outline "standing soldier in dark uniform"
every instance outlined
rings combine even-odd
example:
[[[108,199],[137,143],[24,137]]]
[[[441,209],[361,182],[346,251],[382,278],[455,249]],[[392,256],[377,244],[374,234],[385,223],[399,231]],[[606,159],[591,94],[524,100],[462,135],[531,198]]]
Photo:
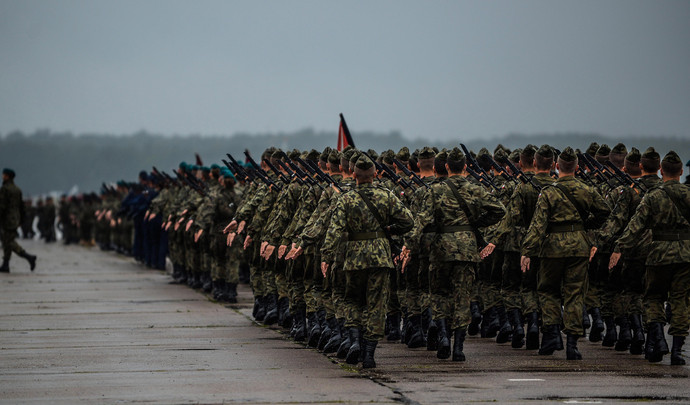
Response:
[[[16,241],[17,229],[20,225],[22,221],[24,205],[21,190],[14,183],[15,173],[12,169],[4,168],[2,174],[2,186],[0,189],[0,239],[3,249],[3,262],[0,268],[0,272],[9,273],[9,263],[12,251],[29,262],[31,271],[35,270],[36,262],[36,256],[28,254]]]
[[[36,215],[36,208],[34,207],[31,199],[27,199],[24,203],[25,204],[24,209],[25,213],[25,217],[21,224],[22,234],[23,239],[33,239],[35,233],[33,229],[33,221]]]
[[[669,333],[673,338],[673,345],[671,351],[671,365],[684,365],[686,361],[682,358],[681,351],[690,326],[690,320],[688,316],[687,297],[690,292],[690,188],[679,183],[682,172],[682,162],[675,152],[671,151],[662,159],[661,170],[663,185],[648,192],[642,200],[629,224],[618,241],[618,246],[624,251],[635,247],[646,229],[650,228],[652,232],[651,250],[647,256],[646,289],[646,316],[648,324],[648,338],[650,350],[648,357],[649,362],[659,362],[669,352],[663,329],[666,320],[663,302],[668,299],[671,309],[671,317]],[[610,265],[614,267],[621,254],[614,253]]]
[[[551,355],[556,350],[562,350],[562,341],[559,326],[563,320],[564,331],[567,335],[567,347],[566,356],[568,360],[577,360],[582,358],[577,348],[577,339],[584,334],[582,319],[582,310],[588,285],[587,271],[589,258],[594,250],[586,232],[586,228],[595,228],[602,224],[609,214],[610,210],[601,196],[592,188],[577,180],[574,176],[578,166],[577,158],[572,148],[567,147],[558,158],[557,168],[559,172],[559,178],[552,186],[544,187],[538,199],[534,216],[523,243],[521,265],[523,271],[530,269],[530,257],[540,257],[540,266],[538,274],[538,291],[543,314],[543,337],[539,355]],[[563,302],[563,319],[561,319],[561,302]]]
[[[322,272],[327,272],[329,264],[333,262],[341,239],[347,236],[343,269],[346,276],[346,299],[354,309],[345,326],[349,328],[349,334],[351,345],[346,359],[349,364],[355,364],[359,361],[360,353],[364,345],[363,368],[376,368],[374,354],[378,341],[384,337],[384,332],[390,269],[394,268],[390,245],[385,235],[400,235],[410,230],[414,224],[411,213],[393,193],[373,186],[373,182],[375,171],[373,161],[362,155],[356,162],[354,172],[357,185],[355,189],[347,193],[337,202],[323,247],[322,256]]]

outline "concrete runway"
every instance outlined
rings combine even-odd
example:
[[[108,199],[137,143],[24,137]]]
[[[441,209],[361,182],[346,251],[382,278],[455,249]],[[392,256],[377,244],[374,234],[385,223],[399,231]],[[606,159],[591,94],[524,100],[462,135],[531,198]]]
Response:
[[[584,361],[566,362],[564,351],[548,357],[471,336],[465,344],[466,363],[436,360],[435,353],[420,349],[410,350],[399,343],[382,342],[377,351],[377,369],[366,372],[287,339],[281,330],[257,325],[250,319],[252,299],[248,286],[240,286],[240,303],[227,307],[213,302],[207,296],[184,286],[170,284],[171,279],[163,272],[146,269],[129,258],[92,248],[19,240],[28,251],[39,255],[38,267],[32,274],[24,260],[13,255],[11,274],[0,274],[0,403],[16,404],[31,403],[180,403],[398,403],[415,404],[483,402],[518,403],[690,403],[690,366],[670,367],[668,355],[662,364],[650,364],[642,358],[581,340],[580,347]]]

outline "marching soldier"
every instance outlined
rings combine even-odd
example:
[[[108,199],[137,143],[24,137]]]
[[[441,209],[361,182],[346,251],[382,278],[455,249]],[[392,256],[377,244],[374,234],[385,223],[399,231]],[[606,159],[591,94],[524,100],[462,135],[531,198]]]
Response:
[[[30,270],[34,272],[37,257],[28,253],[16,242],[17,230],[23,219],[23,213],[24,205],[21,189],[14,184],[15,173],[12,169],[6,168],[2,170],[2,187],[0,187],[0,239],[3,249],[3,260],[0,272],[9,274],[10,270],[9,264],[12,252],[27,260],[30,266]]]

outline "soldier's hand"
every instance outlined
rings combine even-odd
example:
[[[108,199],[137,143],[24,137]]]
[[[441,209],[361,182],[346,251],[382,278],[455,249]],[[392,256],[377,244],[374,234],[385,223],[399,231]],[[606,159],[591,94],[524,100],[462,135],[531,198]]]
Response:
[[[264,251],[263,257],[267,260],[269,260],[271,256],[275,249],[275,247],[276,246],[268,244],[270,245],[267,245]]]
[[[224,228],[223,233],[225,233],[234,232],[237,227],[237,221],[235,220],[233,220]]]
[[[248,235],[245,239],[243,247],[244,251],[245,250],[251,245],[252,241],[252,240],[251,236]]]
[[[401,273],[405,274],[404,273],[404,272],[408,264],[411,259],[411,251],[405,246],[403,246],[400,256],[402,260]]]
[[[491,243],[490,243],[480,252],[480,256],[482,260],[486,258],[493,253],[494,249],[495,249],[495,245]]]
[[[185,231],[189,231],[189,230],[194,222],[191,218],[187,223],[185,229]]]
[[[238,226],[237,231],[237,233],[242,233],[246,225],[246,221],[241,221]]]
[[[169,221],[165,227],[165,229],[167,232],[172,225],[172,222]]]
[[[326,262],[322,262],[321,265],[321,270],[324,277],[326,277],[329,267],[329,266]]]
[[[268,242],[267,241],[263,241],[261,244],[260,249],[260,256],[263,256],[266,248],[268,246]]]
[[[234,240],[237,234],[234,232],[229,232],[227,238],[226,243],[228,247],[231,247]]]
[[[144,221],[147,221],[150,213],[149,214],[149,210],[147,210],[144,217]]]
[[[114,228],[116,225],[116,221],[113,219],[111,219],[110,223],[110,227]]]
[[[521,269],[523,273],[529,270],[530,268],[530,258],[526,256],[521,256]]]
[[[183,210],[180,214],[180,216],[184,216],[188,211],[188,209]]]
[[[286,259],[295,259],[300,256],[303,252],[303,248],[299,246],[295,246],[293,243],[293,246]]]
[[[195,233],[194,238],[195,243],[198,243],[199,238],[201,237],[203,233],[203,229],[200,229]]]
[[[590,250],[589,262],[591,262],[597,251],[597,247],[595,246],[593,246]]]
[[[278,259],[282,258],[284,255],[287,249],[287,245],[280,245],[279,249],[278,250]]]
[[[609,264],[609,270],[610,270],[616,266],[621,256],[621,253],[617,253],[615,252],[611,254]]]
[[[155,213],[151,213],[149,216],[149,219],[150,221],[154,219],[157,215]]]

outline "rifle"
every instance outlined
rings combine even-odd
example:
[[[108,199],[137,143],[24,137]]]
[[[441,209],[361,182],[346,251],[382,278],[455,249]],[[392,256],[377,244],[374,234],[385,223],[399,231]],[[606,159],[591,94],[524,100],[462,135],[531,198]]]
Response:
[[[270,161],[270,159],[266,158],[262,160],[276,175],[279,178],[286,184],[290,184],[290,178],[287,176],[282,172],[275,167]]]
[[[362,154],[368,158],[373,162],[375,166],[377,171],[381,171],[384,174],[395,183],[405,188],[410,188],[414,189],[412,185],[404,179],[397,175],[391,168],[386,165],[382,165],[375,160],[371,158],[371,157],[367,152],[361,151]]]
[[[464,144],[460,143],[460,145],[464,152],[469,163],[468,165],[468,169],[473,169],[477,175],[484,178],[485,182],[490,184],[496,191],[501,191],[501,189],[495,185],[489,176],[479,164],[476,160],[471,154]]]
[[[295,171],[291,170],[289,166],[284,162],[281,160],[277,160],[278,164],[286,171],[288,175],[291,179],[293,178],[301,185],[307,185],[307,181],[311,179],[307,175],[307,179],[305,180],[304,176],[302,176]]]
[[[594,164],[600,164],[596,160],[587,154],[578,153],[578,161],[582,160],[585,165],[589,171],[593,173],[594,175],[600,182],[605,183],[611,187],[615,187],[610,183],[610,176],[607,172],[603,172]]]
[[[245,170],[243,166],[239,164],[231,154],[227,153],[226,155],[230,160],[232,167],[228,165],[225,161],[223,161],[230,170],[234,172],[240,176],[244,178],[245,182],[254,180],[255,176],[252,175],[250,171]]]
[[[160,172],[155,166],[151,169],[153,169],[153,173],[162,178],[166,180],[173,185],[179,185],[179,183],[174,179],[166,173],[162,172]]]
[[[479,182],[479,183],[488,188],[492,188],[492,187],[497,191],[501,191],[500,189],[495,186],[492,182],[489,182],[483,177],[478,173],[468,166],[467,165],[466,170],[466,171]]]
[[[617,167],[610,161],[606,161],[606,165],[610,167],[625,183],[627,185],[634,189],[636,188],[642,191],[645,192],[647,191],[646,187],[639,182],[634,179],[627,173],[622,171]],[[638,190],[635,191],[639,193]]]
[[[536,190],[541,191],[542,187],[534,182],[531,175],[528,177],[523,171],[515,166],[509,159],[505,159],[505,163],[511,170],[515,174],[516,178],[520,180],[523,183],[532,185]]]
[[[248,150],[245,149],[244,153],[246,157],[248,162],[252,165],[257,173],[261,173],[264,177],[269,177],[268,173],[262,168],[260,166],[250,155]]]
[[[334,187],[338,192],[342,193],[343,190],[340,186],[330,175],[326,173],[319,167],[317,163],[308,160],[303,163],[299,157],[297,161],[304,166],[313,173],[315,177],[319,178]],[[306,163],[306,166],[303,164]]]
[[[494,158],[489,157],[489,159],[490,163],[499,176],[500,174],[505,180],[514,182],[518,183],[514,177],[507,173],[508,172],[493,159]],[[504,160],[509,161],[507,158]]]
[[[185,184],[186,184],[191,188],[198,193],[203,197],[207,196],[206,195],[205,190],[200,188],[188,178],[188,176],[182,174],[178,171],[174,169],[173,168],[173,173],[175,173],[178,178]]]
[[[317,171],[313,170],[313,167],[308,163],[314,163],[309,160],[305,161],[299,157],[295,158],[294,163],[286,154],[286,159],[289,165],[294,169],[298,176],[300,176],[311,185],[317,185],[323,192],[324,188],[321,184],[322,181],[328,182],[329,181],[325,178],[327,175],[317,167],[321,173],[323,173],[322,177]],[[303,167],[308,171],[316,173],[313,177],[300,168],[295,162],[299,163]]]
[[[430,189],[430,188],[416,173],[412,171],[405,165],[399,160],[396,158],[393,159],[395,165],[406,175],[411,178],[414,182],[421,186],[423,186],[428,189]]]
[[[247,172],[237,166],[234,165],[224,159],[222,159],[222,161],[229,170],[237,177],[247,182],[251,180]]]

